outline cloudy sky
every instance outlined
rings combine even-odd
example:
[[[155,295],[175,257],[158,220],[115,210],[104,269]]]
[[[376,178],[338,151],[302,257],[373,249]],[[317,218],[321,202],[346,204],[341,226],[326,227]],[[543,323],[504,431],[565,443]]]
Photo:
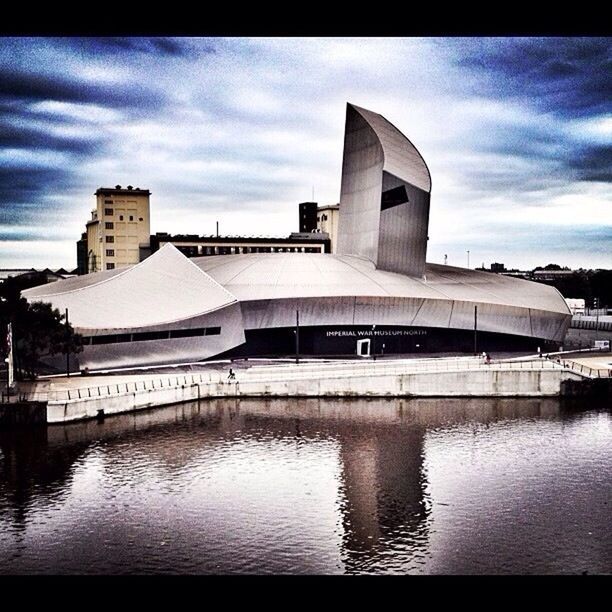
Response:
[[[469,249],[471,266],[500,261],[511,267],[532,267],[553,262],[572,267],[612,267],[612,39],[580,38],[228,38],[4,38],[0,40],[0,267],[76,267],[76,242],[95,202],[93,193],[99,186],[130,185],[151,189],[152,232],[212,234],[218,219],[221,235],[284,235],[297,230],[297,203],[313,198],[322,204],[338,202],[346,101],[381,113],[411,139],[427,161],[433,180],[428,261],[465,266]]]

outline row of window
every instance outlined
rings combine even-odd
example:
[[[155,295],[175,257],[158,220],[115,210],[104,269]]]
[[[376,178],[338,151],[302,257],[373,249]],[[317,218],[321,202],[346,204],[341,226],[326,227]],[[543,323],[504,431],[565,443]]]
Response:
[[[221,327],[209,327],[207,328],[177,329],[173,330],[131,333],[102,335],[96,336],[83,336],[83,345],[92,345],[111,344],[129,342],[158,340],[201,336],[220,335],[221,331]]]
[[[109,221],[105,222],[105,228],[108,229],[112,229],[115,227],[114,226],[113,222],[107,222]],[[105,215],[111,215],[111,217],[113,213],[112,209],[105,209]],[[130,222],[134,221],[134,217],[133,215],[129,215],[129,220]],[[124,215],[119,215],[119,221],[123,221],[124,219]],[[143,221],[143,217],[139,217],[139,221]]]
[[[177,244],[176,248],[188,257],[193,257],[211,255],[246,254],[247,253],[266,253],[287,252],[318,253],[322,252],[321,247],[266,247],[250,246],[240,247],[218,246],[211,246],[201,247],[201,252],[197,246],[181,246]]]

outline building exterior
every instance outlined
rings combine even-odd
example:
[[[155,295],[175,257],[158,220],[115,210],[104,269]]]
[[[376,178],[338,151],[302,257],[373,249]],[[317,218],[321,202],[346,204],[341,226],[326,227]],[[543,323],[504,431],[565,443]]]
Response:
[[[337,252],[339,217],[339,204],[335,204],[333,205],[327,205],[319,206],[317,210],[317,230],[330,236],[330,248],[332,255]]]
[[[573,315],[584,315],[586,311],[585,304],[585,299],[575,298],[564,298],[569,308]]]
[[[62,268],[54,271],[48,268],[42,269],[37,269],[31,268],[29,269],[0,269],[0,284],[9,278],[14,278],[23,286],[32,287],[44,284],[49,283],[76,276],[76,271],[69,272]]]
[[[95,193],[96,205],[91,214],[91,218],[86,224],[86,237],[77,242],[77,260],[79,269],[86,269],[82,262],[83,240],[86,240],[87,261],[86,266],[87,273],[116,269],[141,262],[141,249],[147,252],[150,247],[150,193],[148,189],[133,188],[131,185],[124,189],[118,184],[115,188],[99,188]]]
[[[305,202],[299,204],[299,229],[300,233],[321,233],[328,234],[330,241],[330,253],[336,253],[337,240],[338,236],[339,204],[319,206],[317,202]]]
[[[532,275],[533,279],[537,281],[553,281],[570,277],[575,273],[571,270],[533,270]]]
[[[318,204],[315,202],[303,202],[298,205],[299,213],[299,232],[304,233],[315,232],[317,228],[317,216]]]
[[[87,255],[88,251],[87,244],[88,244],[87,237],[87,231],[81,234],[81,239],[77,241],[76,245],[77,257],[77,274],[79,275],[88,274],[87,265]]]
[[[92,370],[196,361],[222,356],[288,355],[295,351],[298,313],[300,353],[310,355],[359,355],[404,353],[473,352],[476,333],[479,350],[550,350],[562,344],[572,316],[569,307],[554,287],[491,273],[425,262],[431,182],[425,163],[412,143],[380,115],[348,104],[338,230],[337,253],[280,252],[266,253],[245,251],[211,257],[200,251],[214,245],[196,241],[181,243],[184,248],[197,248],[189,259],[170,241],[160,241],[152,255],[139,264],[66,280],[23,292],[28,301],[48,301],[61,310],[69,308],[71,324],[85,337],[85,348],[78,356],[78,367]]]
[[[172,244],[182,253],[188,257],[253,253],[330,253],[330,240],[328,234],[318,233],[293,233],[288,237],[271,237],[255,236],[251,237],[219,236],[173,235],[165,233],[157,233],[150,237],[151,254],[155,252],[167,244]]]

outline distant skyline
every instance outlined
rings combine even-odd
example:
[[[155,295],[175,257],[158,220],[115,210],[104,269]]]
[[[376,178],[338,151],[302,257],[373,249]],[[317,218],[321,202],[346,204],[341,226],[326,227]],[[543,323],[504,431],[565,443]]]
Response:
[[[433,176],[427,261],[465,267],[470,250],[470,268],[501,261],[509,268],[528,268],[553,263],[574,268],[612,268],[612,38],[153,38],[0,38],[0,268],[76,267],[76,243],[95,203],[94,190],[119,184],[151,189],[151,232],[214,234],[217,220],[222,235],[286,235],[298,229],[298,202],[314,200],[331,205],[339,200],[345,114],[347,101],[384,115],[414,143],[425,159]]]

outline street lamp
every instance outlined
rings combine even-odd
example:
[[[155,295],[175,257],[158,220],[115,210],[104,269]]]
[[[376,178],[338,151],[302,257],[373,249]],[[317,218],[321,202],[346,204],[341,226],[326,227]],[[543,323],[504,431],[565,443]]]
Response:
[[[376,325],[374,324],[372,327],[372,348],[373,360],[377,359],[376,358],[375,343],[375,335],[374,337]]]

